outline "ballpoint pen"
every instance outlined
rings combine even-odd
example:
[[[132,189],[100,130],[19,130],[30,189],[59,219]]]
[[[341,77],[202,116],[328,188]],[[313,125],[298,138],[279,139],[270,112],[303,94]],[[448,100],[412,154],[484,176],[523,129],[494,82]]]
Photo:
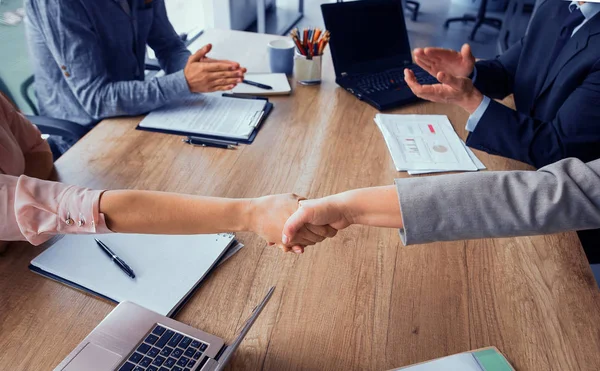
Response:
[[[220,144],[225,144],[237,146],[239,143],[235,141],[228,140],[222,139],[207,138],[201,137],[192,136],[188,136],[188,140],[190,140],[196,142],[210,142]]]
[[[123,272],[133,279],[135,278],[135,274],[131,268],[120,258],[107,246],[102,242],[96,238],[94,239],[97,244],[111,259]]]
[[[235,149],[236,145],[231,142],[222,141],[202,138],[189,137],[186,139],[182,139],[183,142],[193,145],[205,147],[210,147],[226,149]]]
[[[247,80],[243,80],[242,83],[253,86],[263,89],[267,90],[271,90],[273,89],[271,86],[255,82]]]

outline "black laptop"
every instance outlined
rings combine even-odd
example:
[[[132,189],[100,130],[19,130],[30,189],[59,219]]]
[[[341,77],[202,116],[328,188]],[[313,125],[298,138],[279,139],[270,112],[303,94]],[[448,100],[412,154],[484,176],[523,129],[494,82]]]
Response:
[[[336,75],[336,83],[349,92],[380,110],[384,110],[407,104],[418,100],[404,81],[404,67],[413,70],[420,84],[434,84],[438,81],[428,73],[413,63],[401,0],[364,0],[350,2],[326,4],[321,5],[322,12],[326,28],[331,32],[330,46]]]

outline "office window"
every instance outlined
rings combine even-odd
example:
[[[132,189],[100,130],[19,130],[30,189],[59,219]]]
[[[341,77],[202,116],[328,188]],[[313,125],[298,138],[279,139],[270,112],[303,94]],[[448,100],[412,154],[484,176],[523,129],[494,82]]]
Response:
[[[187,34],[190,40],[197,35],[205,28],[206,24],[207,14],[212,8],[209,0],[165,0],[165,4],[168,17],[175,30],[179,34]],[[155,59],[155,55],[152,49],[147,46],[147,54],[148,58]]]
[[[23,5],[23,0],[0,0],[0,91],[6,94],[13,99],[20,109],[27,113],[31,113],[28,107],[19,92],[21,84],[32,74],[32,70],[29,60],[23,18],[24,14]]]
[[[204,29],[206,13],[209,9],[207,1],[197,0],[165,0],[165,3],[169,19],[178,34],[186,33],[187,34],[194,34]]]

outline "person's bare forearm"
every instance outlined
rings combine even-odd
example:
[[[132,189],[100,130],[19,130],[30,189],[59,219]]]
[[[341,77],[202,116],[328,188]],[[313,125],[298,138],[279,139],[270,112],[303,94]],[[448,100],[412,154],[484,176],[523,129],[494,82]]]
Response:
[[[29,153],[24,154],[26,164],[24,174],[28,176],[44,180],[47,180],[50,176],[52,172],[54,164],[53,163],[53,157],[49,147],[46,142],[47,151],[40,151]]]
[[[160,192],[127,190],[104,192],[100,200],[100,212],[104,214],[109,228],[114,232],[129,233],[176,234],[199,234],[247,231],[251,229],[250,223],[251,217],[251,201],[247,199],[229,199],[184,195]]]
[[[344,192],[334,196],[339,204],[350,223],[372,226],[394,228],[402,228],[402,219],[397,192],[395,186],[382,186],[377,187],[358,189]]]

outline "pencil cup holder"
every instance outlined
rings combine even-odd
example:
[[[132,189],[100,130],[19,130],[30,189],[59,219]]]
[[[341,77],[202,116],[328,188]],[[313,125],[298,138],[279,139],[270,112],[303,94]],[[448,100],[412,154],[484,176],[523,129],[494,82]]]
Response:
[[[309,59],[307,57],[296,52],[294,58],[294,76],[297,82],[304,85],[315,85],[321,83],[322,57],[320,56],[315,56]]]

